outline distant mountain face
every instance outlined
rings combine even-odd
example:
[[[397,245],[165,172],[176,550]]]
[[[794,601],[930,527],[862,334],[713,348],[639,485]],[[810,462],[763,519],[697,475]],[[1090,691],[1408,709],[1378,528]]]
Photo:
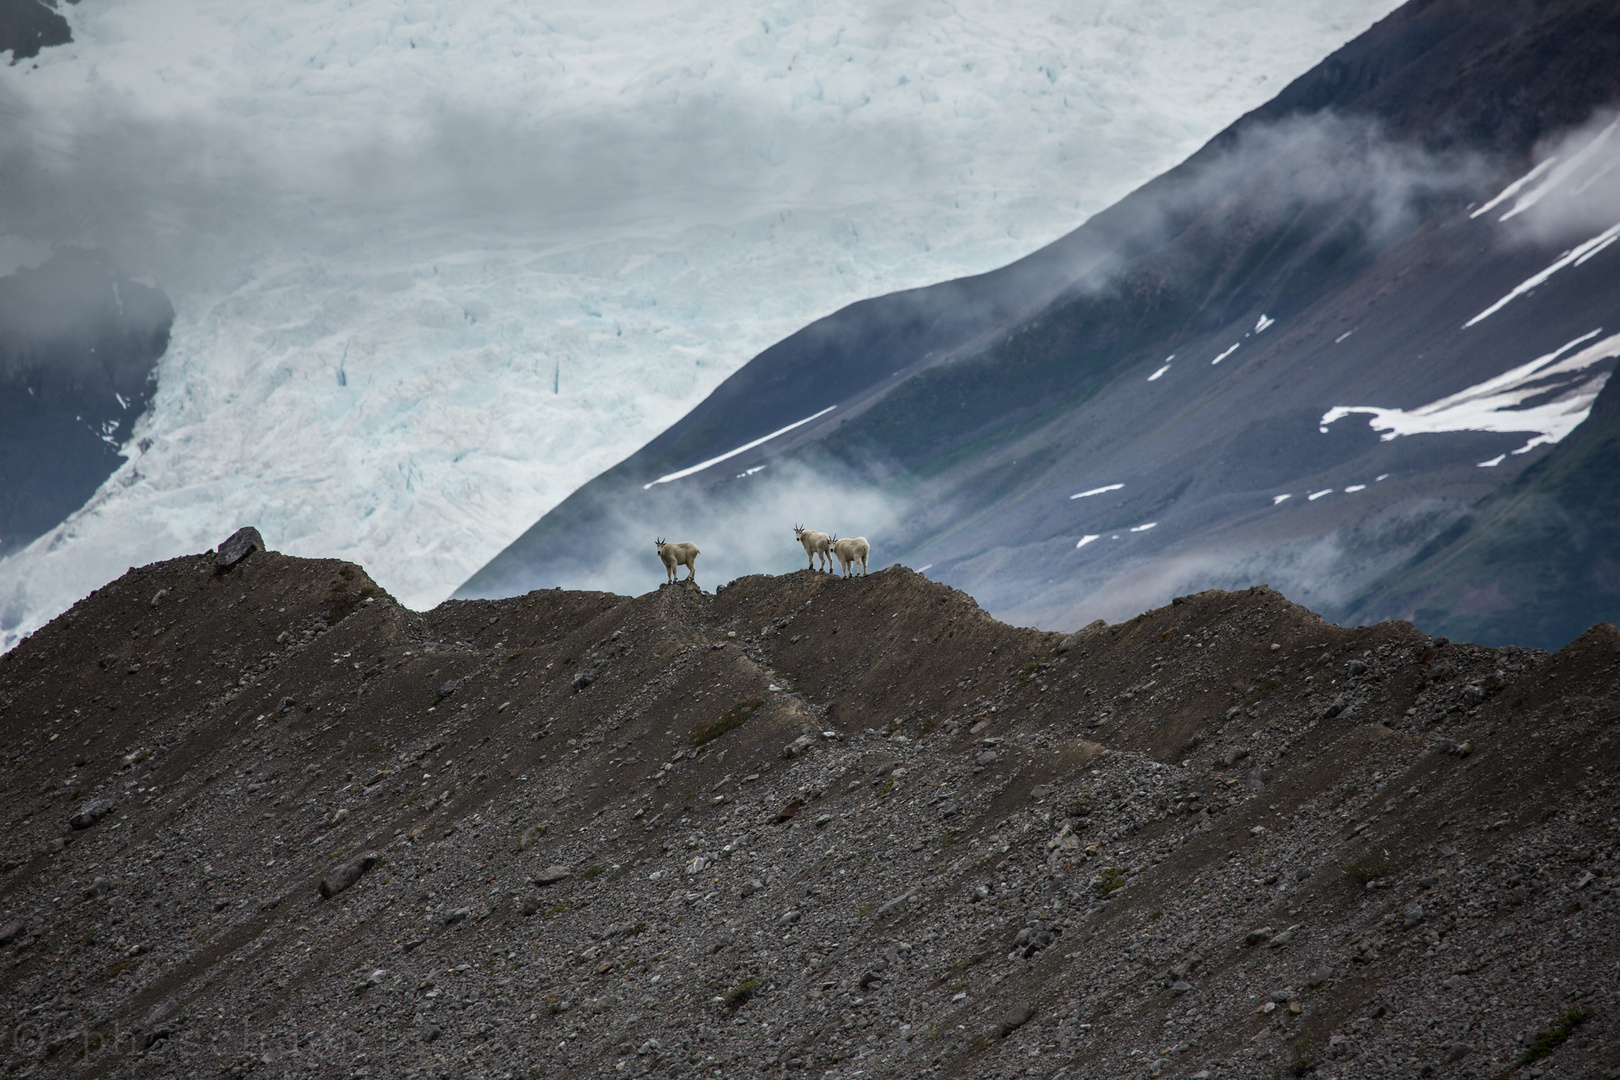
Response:
[[[155,386],[155,365],[166,349],[175,311],[157,287],[139,283],[117,272],[103,255],[80,248],[62,248],[40,267],[0,277],[0,557],[16,551],[78,510],[123,461],[117,449],[127,441]]]
[[[877,566],[899,559],[972,592],[1000,617],[1058,628],[1134,613],[1188,590],[1266,582],[1328,614],[1472,627],[1489,640],[1553,646],[1620,607],[1601,538],[1616,536],[1611,501],[1581,496],[1614,472],[1613,443],[1583,424],[1620,352],[1620,129],[1606,110],[1620,100],[1620,12],[1597,2],[1483,5],[1442,1],[1408,4],[1213,140],[1198,154],[1043,251],[994,273],[855,304],[763,352],[672,428],[562,504],[464,585],[459,596],[495,596],[559,584],[632,589],[657,582],[654,534],[700,543],[700,582],[794,563],[793,524],[869,537]],[[1493,586],[1469,576],[1505,550],[1523,550],[1530,566]],[[1541,573],[1561,547],[1588,552],[1587,569]],[[1518,525],[1531,503],[1579,507],[1579,514]]]
[[[72,40],[70,28],[65,18],[43,0],[0,0],[0,53],[11,53],[9,63],[17,63],[37,56],[42,48],[65,44]]]
[[[1597,620],[1613,621],[1620,610],[1620,549],[1616,543],[1620,504],[1620,380],[1608,380],[1587,418],[1563,441],[1479,503],[1400,566],[1372,584],[1343,607],[1343,616],[1364,623],[1386,617],[1404,618],[1454,638],[1482,642],[1571,640]]]

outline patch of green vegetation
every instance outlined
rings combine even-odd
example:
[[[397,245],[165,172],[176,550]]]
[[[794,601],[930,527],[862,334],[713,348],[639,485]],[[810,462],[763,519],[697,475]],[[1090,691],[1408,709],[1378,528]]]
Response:
[[[880,798],[886,796],[891,793],[895,785],[895,783],[892,777],[886,779],[884,783],[877,791],[877,797]]]
[[[1094,894],[1101,899],[1125,885],[1127,872],[1124,867],[1105,867],[1101,872],[1098,879],[1092,886]]]
[[[756,993],[759,987],[759,980],[755,978],[749,978],[742,981],[725,995],[725,1003],[729,1010],[735,1011],[749,1001]]]
[[[107,978],[112,979],[127,971],[132,971],[142,965],[147,959],[143,956],[123,959],[110,970]]]
[[[763,703],[763,698],[755,698],[735,703],[717,718],[695,724],[690,735],[690,741],[693,746],[701,746],[742,725]]]
[[[565,900],[540,913],[543,919],[551,919],[564,913],[572,907],[572,903]]]
[[[105,1041],[105,1036],[99,1032],[93,1032],[86,1038],[75,1054],[75,1059],[79,1060],[99,1050]]]
[[[1519,1069],[1545,1057],[1565,1042],[1575,1029],[1595,1015],[1595,1010],[1586,1006],[1574,1006],[1561,1013],[1549,1027],[1539,1032],[1532,1043],[1511,1066],[1499,1074],[1499,1080],[1510,1076]]]
[[[1290,1069],[1295,1076],[1303,1076],[1314,1068],[1322,1060],[1309,1033],[1303,1032],[1290,1045]]]
[[[383,595],[381,590],[368,585],[357,590],[350,589],[354,574],[352,568],[344,567],[339,572],[340,580],[331,585],[326,602],[326,621],[329,626],[333,626],[354,612],[368,599]]]
[[[589,881],[593,880],[603,872],[603,867],[599,865],[592,865],[585,869],[582,874],[584,880]]]
[[[504,658],[503,663],[511,663],[524,655],[524,650],[520,649],[512,652]]]
[[[1280,688],[1280,681],[1275,678],[1268,678],[1256,684],[1251,691],[1252,695],[1257,699],[1264,700]]]
[[[1348,864],[1343,871],[1344,875],[1359,884],[1364,885],[1368,882],[1387,876],[1389,872],[1387,863],[1383,857],[1376,853],[1368,853]]]

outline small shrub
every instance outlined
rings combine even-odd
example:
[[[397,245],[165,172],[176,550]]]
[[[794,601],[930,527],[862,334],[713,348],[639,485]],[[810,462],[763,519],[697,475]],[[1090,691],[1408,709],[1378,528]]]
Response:
[[[593,880],[603,872],[603,867],[599,865],[593,865],[583,870],[582,877],[587,881]]]
[[[1373,880],[1385,877],[1388,873],[1388,866],[1381,855],[1370,853],[1360,857],[1346,866],[1343,871],[1344,875],[1362,886]]]
[[[1280,681],[1275,678],[1268,678],[1255,685],[1252,692],[1257,699],[1265,699],[1281,687]]]
[[[1092,887],[1095,895],[1102,899],[1126,884],[1126,869],[1122,867],[1109,867],[1102,870]]]
[[[1504,1078],[1523,1067],[1547,1056],[1565,1041],[1574,1030],[1595,1014],[1592,1008],[1585,1006],[1574,1006],[1561,1013],[1551,1026],[1539,1032],[1534,1041],[1516,1061],[1512,1066],[1499,1075]]]
[[[763,699],[755,698],[736,703],[714,720],[701,721],[693,727],[690,736],[690,741],[693,746],[701,746],[742,725],[763,703]]]
[[[745,1004],[756,994],[760,981],[756,978],[749,978],[744,980],[726,994],[725,999],[726,1006],[733,1011]]]
[[[1320,1061],[1320,1056],[1317,1052],[1309,1033],[1303,1033],[1291,1042],[1290,1068],[1294,1076],[1303,1076],[1314,1068]]]
[[[327,624],[332,627],[352,613],[368,599],[382,595],[381,590],[368,586],[355,591],[350,591],[348,581],[353,575],[350,571],[344,574],[345,580],[332,585],[327,597]]]

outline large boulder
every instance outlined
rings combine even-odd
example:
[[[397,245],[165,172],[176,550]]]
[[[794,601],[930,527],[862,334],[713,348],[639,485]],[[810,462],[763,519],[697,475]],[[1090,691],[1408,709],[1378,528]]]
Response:
[[[230,569],[247,557],[253,550],[266,551],[264,540],[258,530],[250,525],[239,529],[218,547],[216,558],[216,569],[221,571]]]
[[[329,873],[320,881],[318,889],[323,898],[329,899],[357,883],[363,875],[375,866],[379,860],[377,854],[366,854]]]

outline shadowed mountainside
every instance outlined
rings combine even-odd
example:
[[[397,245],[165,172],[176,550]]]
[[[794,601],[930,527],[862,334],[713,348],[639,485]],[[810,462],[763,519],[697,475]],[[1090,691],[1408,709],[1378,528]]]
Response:
[[[9,63],[17,63],[37,56],[41,49],[67,43],[72,40],[71,31],[65,19],[43,0],[0,0],[0,53],[11,53]]]
[[[47,532],[80,508],[123,461],[117,449],[129,438],[154,389],[156,364],[166,350],[175,311],[161,290],[117,273],[100,252],[64,247],[42,266],[0,278],[0,557]]]
[[[1481,501],[1469,514],[1339,613],[1349,622],[1401,617],[1417,621],[1437,632],[1488,643],[1571,640],[1594,621],[1620,609],[1620,566],[1614,546],[1620,509],[1620,382],[1611,379],[1597,398],[1587,419],[1566,439],[1508,484]]]

